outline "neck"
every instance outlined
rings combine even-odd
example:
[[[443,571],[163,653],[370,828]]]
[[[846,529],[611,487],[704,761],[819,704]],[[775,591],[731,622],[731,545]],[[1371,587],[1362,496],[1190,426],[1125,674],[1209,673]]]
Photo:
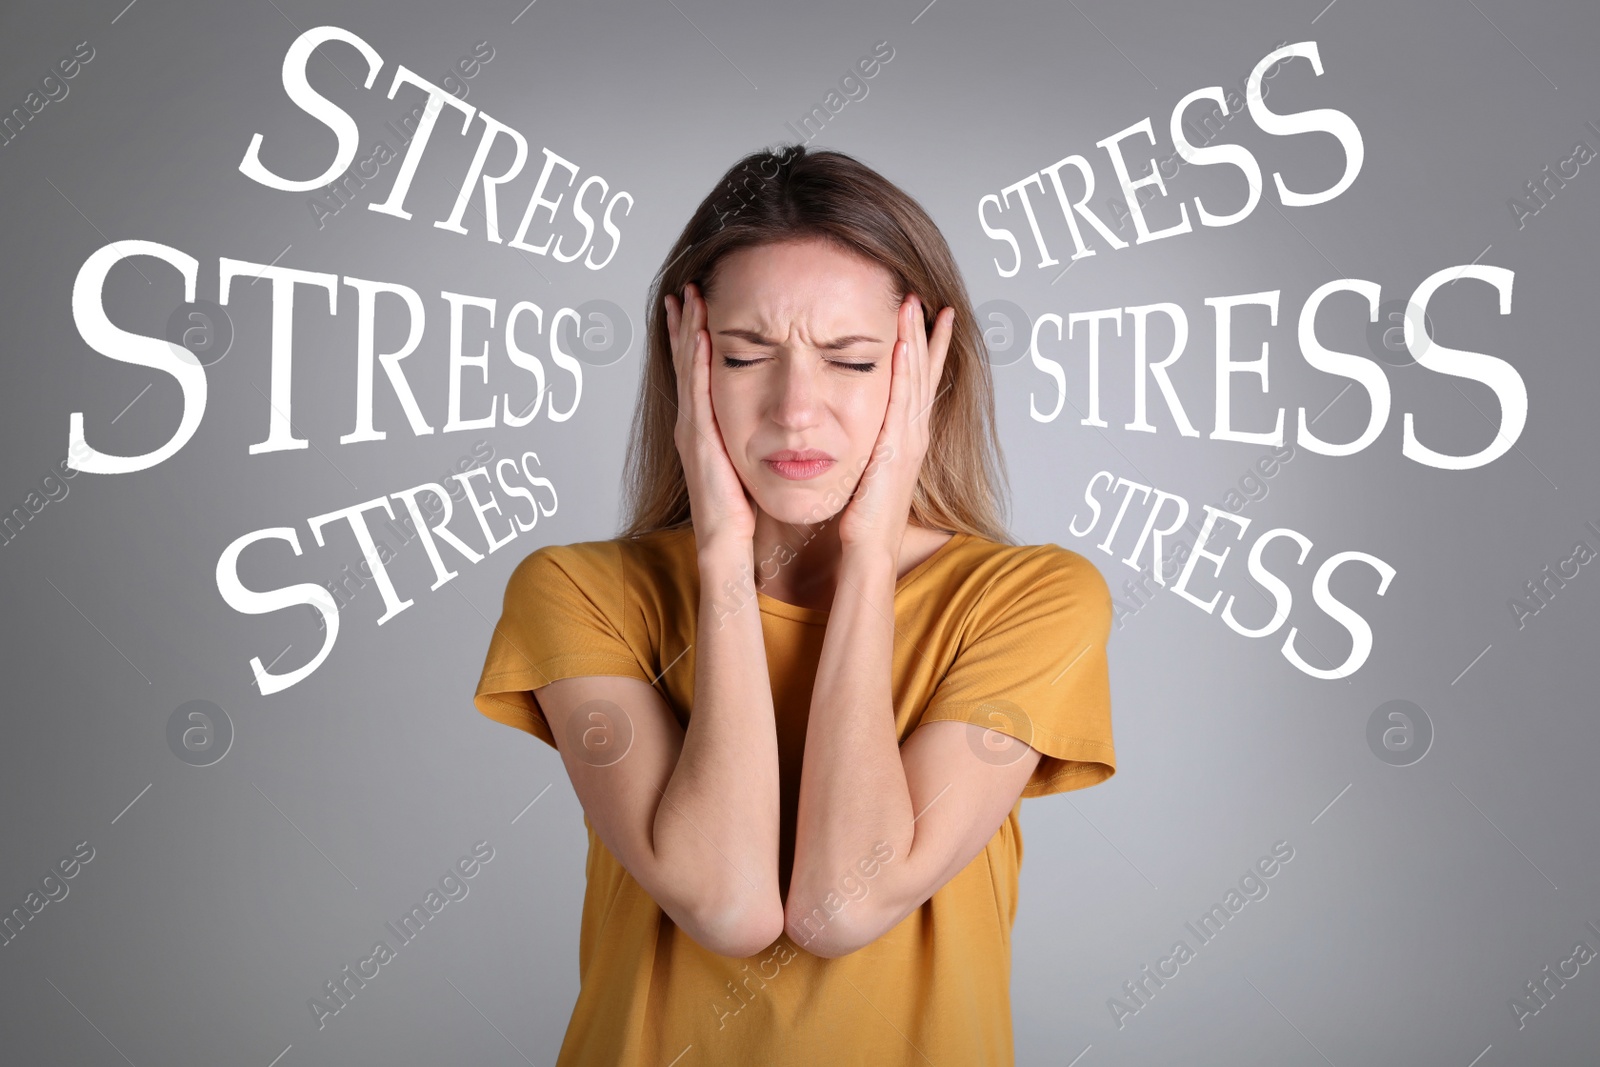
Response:
[[[757,507],[755,533],[753,539],[756,586],[764,593],[787,602],[804,603],[814,599],[825,603],[830,600],[842,556],[842,549],[835,517],[812,523],[791,523],[775,518]]]

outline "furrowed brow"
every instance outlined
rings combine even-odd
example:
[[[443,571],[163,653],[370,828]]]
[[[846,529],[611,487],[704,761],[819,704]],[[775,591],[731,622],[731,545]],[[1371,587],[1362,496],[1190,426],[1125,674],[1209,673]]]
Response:
[[[778,347],[779,341],[765,337],[755,330],[730,328],[717,331],[719,335],[733,337],[761,347]],[[862,343],[875,344],[882,343],[880,339],[868,335],[852,334],[818,344],[817,348],[822,350],[837,351]]]

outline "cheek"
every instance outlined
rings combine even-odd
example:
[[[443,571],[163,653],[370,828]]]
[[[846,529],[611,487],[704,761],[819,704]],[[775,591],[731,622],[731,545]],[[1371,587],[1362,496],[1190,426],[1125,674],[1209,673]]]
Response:
[[[730,452],[737,460],[742,452],[738,446],[749,437],[755,407],[755,399],[748,390],[733,382],[726,376],[713,373],[710,384],[711,404],[718,428]]]
[[[850,436],[860,449],[867,450],[872,447],[882,427],[887,410],[890,391],[888,379],[886,375],[883,380],[859,385],[840,398],[838,410]]]

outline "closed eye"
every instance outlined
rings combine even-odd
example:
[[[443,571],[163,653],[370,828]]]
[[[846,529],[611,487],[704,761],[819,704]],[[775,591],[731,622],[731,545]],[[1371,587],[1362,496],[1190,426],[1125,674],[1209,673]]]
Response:
[[[830,360],[828,362],[834,365],[865,373],[874,371],[878,365],[877,361],[858,362],[854,361]],[[752,366],[762,360],[756,359],[740,359],[735,357],[725,355],[721,358],[725,367],[736,369]]]

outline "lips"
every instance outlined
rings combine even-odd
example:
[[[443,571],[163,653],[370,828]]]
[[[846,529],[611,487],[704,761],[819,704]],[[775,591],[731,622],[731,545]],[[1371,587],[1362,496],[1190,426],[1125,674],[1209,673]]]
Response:
[[[815,477],[832,467],[835,462],[833,458],[823,451],[811,448],[800,450],[787,449],[775,452],[761,460],[765,466],[786,479],[795,480],[804,480]]]

